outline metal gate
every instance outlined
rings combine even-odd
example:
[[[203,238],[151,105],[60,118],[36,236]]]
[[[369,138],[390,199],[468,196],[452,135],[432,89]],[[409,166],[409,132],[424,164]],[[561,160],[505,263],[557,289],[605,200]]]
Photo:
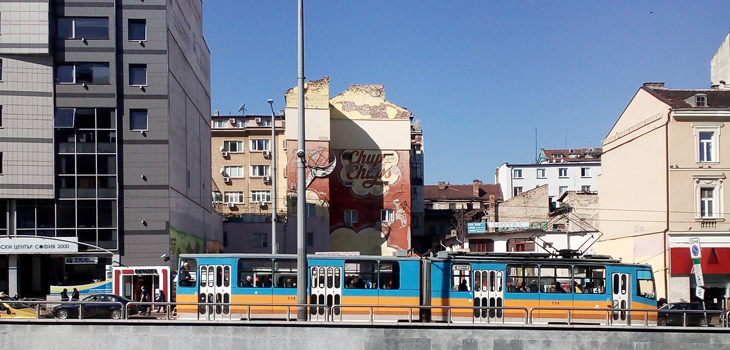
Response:
[[[474,309],[474,314],[475,322],[484,322],[488,323],[492,321],[502,319],[503,313],[503,309],[495,309],[495,307],[502,307],[504,294],[503,283],[503,271],[495,270],[474,270],[474,277],[473,304],[476,308],[481,306],[481,309]]]
[[[341,304],[342,287],[341,282],[342,278],[341,271],[341,267],[329,266],[315,266],[310,268],[311,280],[311,285],[310,304],[316,304],[316,307],[310,307],[310,320],[325,321],[331,309],[332,316],[339,316],[341,311],[338,307],[332,307]]]
[[[227,318],[230,313],[231,283],[231,278],[230,274],[231,270],[230,266],[218,265],[201,265],[199,268],[199,286],[198,303],[215,303],[215,305],[199,305],[198,309],[199,314],[210,320]]]
[[[612,273],[612,308],[617,309],[625,309],[630,308],[631,302],[630,293],[631,275],[626,273]],[[630,319],[631,317],[630,312],[623,310],[612,311],[613,324],[630,324]]]

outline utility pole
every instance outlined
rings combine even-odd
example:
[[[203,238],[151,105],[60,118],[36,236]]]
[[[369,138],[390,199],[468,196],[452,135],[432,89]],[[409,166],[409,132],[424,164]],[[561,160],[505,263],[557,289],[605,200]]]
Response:
[[[272,137],[270,142],[271,162],[271,178],[272,188],[271,192],[272,206],[272,254],[278,254],[277,233],[277,188],[276,153],[276,145],[277,145],[275,137],[275,114],[273,108],[273,99],[268,99],[271,109],[271,121]]]
[[[306,191],[305,184],[305,111],[304,70],[304,29],[303,0],[298,0],[298,109],[298,138],[296,154],[297,158],[297,304],[307,304],[307,286],[308,280],[307,275],[308,269],[306,257],[305,242],[305,234],[306,230],[305,217]],[[307,307],[299,306],[296,318],[300,321],[307,321]]]

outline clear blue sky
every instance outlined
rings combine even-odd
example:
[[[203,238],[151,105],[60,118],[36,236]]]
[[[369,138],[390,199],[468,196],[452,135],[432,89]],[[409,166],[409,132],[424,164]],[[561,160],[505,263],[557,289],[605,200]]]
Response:
[[[425,142],[425,175],[427,185],[446,180],[453,184],[470,183],[474,178],[493,184],[495,168],[504,163],[529,163],[535,158],[535,127],[538,131],[538,148],[568,148],[601,147],[601,142],[639,87],[647,81],[665,81],[668,88],[710,88],[710,61],[730,29],[730,0],[695,1],[653,0],[619,1],[570,1],[526,0],[504,1],[404,1],[382,0],[357,1],[305,0],[305,76],[310,81],[330,75],[330,96],[334,96],[353,84],[384,84],[387,100],[410,110],[422,123]],[[249,114],[270,114],[266,100],[273,97],[275,110],[284,109],[283,92],[297,85],[297,1],[256,1],[204,0],[204,35],[211,51],[212,89],[212,109],[233,114],[244,101]]]

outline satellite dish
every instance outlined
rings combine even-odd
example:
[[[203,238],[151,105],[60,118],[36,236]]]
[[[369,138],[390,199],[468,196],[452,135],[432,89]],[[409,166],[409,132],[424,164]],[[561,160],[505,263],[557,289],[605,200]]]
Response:
[[[244,112],[245,114],[245,103],[244,103],[239,107],[238,112]]]

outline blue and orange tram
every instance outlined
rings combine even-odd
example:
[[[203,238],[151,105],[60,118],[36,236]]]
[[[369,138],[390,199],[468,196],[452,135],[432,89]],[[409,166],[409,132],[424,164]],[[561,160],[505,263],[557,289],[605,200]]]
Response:
[[[655,290],[652,270],[649,265],[627,264],[604,256],[556,257],[545,254],[524,253],[488,254],[440,252],[434,257],[405,257],[308,255],[308,304],[317,306],[308,308],[309,319],[315,321],[411,321],[488,323],[501,322],[525,322],[526,310],[532,309],[532,323],[565,322],[570,308],[570,321],[599,324],[631,324],[631,320],[644,320],[646,313],[633,313],[625,309],[656,309]],[[177,305],[178,317],[183,319],[236,320],[254,318],[285,319],[289,313],[295,314],[297,272],[296,255],[230,254],[185,254],[180,256],[179,267],[189,272],[190,278],[178,278],[177,303],[212,303],[216,305]],[[649,317],[655,319],[657,314],[651,313]],[[605,309],[617,309],[609,313]]]

